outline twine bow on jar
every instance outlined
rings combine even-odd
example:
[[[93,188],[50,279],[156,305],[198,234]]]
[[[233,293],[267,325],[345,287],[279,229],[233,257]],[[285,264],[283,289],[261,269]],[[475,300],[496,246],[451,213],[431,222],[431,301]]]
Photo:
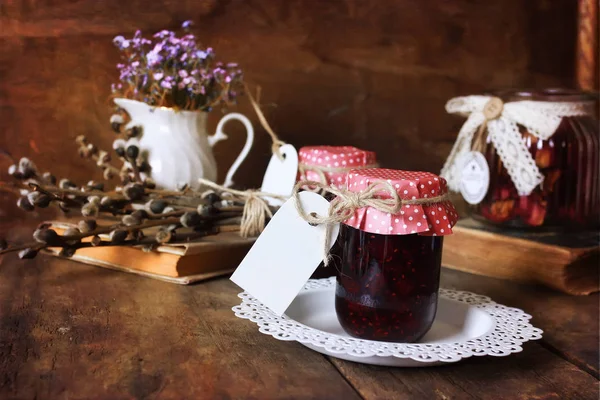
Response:
[[[490,139],[520,196],[530,195],[534,188],[542,183],[544,178],[531,155],[519,130],[518,124],[525,127],[532,135],[542,140],[546,140],[552,136],[558,127],[563,117],[589,115],[593,112],[591,104],[580,102],[548,102],[527,100],[502,103],[501,99],[497,97],[475,95],[463,97],[456,97],[447,102],[446,109],[448,113],[468,116],[448,157],[440,174],[446,179],[451,190],[460,191],[460,158],[479,144],[483,139],[486,128]]]
[[[333,185],[328,185],[314,181],[301,181],[296,184],[293,193],[294,203],[299,216],[311,225],[318,225],[325,224],[325,236],[323,248],[323,262],[326,267],[329,263],[331,258],[329,251],[331,247],[330,236],[332,225],[346,221],[360,208],[369,207],[386,213],[397,214],[404,205],[425,205],[438,203],[448,199],[447,193],[438,196],[426,198],[401,199],[396,190],[389,182],[383,181],[372,182],[365,190],[358,192],[337,188]],[[314,213],[307,213],[304,209],[298,195],[303,188],[308,186],[317,188],[323,192],[327,192],[337,196],[331,201],[327,216],[321,216]],[[382,198],[381,192],[389,194],[390,198]]]

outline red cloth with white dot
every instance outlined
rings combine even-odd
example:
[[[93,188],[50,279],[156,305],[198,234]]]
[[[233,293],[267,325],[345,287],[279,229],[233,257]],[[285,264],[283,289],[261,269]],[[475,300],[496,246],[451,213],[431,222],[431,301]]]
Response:
[[[308,146],[302,147],[299,151],[299,163],[304,165],[306,169],[304,177],[299,175],[298,180],[303,179],[320,182],[321,180],[320,174],[310,169],[322,167],[340,169],[340,171],[330,172],[322,171],[328,182],[321,182],[327,185],[333,184],[339,188],[345,187],[346,176],[349,170],[355,167],[361,167],[376,164],[376,155],[374,152],[362,150],[351,146]]]
[[[404,205],[399,214],[392,214],[369,207],[358,209],[351,218],[347,220],[345,224],[370,233],[394,235],[415,234],[415,233],[426,236],[447,235],[452,233],[452,228],[458,220],[458,216],[452,203],[447,200],[432,204],[422,205]],[[395,188],[400,198],[404,200],[427,198],[441,196],[448,192],[446,180],[434,174],[427,172],[417,172],[375,168],[360,170],[351,170],[347,176],[347,190],[354,192],[364,191],[370,184],[380,181],[387,181]],[[390,198],[390,194],[383,190],[376,195],[383,199]]]

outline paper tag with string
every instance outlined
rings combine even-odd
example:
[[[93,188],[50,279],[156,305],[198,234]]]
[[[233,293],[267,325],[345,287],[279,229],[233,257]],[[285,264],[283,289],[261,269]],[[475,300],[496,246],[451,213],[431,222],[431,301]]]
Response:
[[[233,274],[231,280],[278,315],[282,315],[319,265],[323,258],[323,247],[326,231],[326,224],[312,226],[300,217],[293,198],[284,203],[273,217],[239,266]],[[297,196],[305,212],[323,216],[327,215],[330,204],[324,197],[312,192],[301,192]],[[339,223],[331,224],[329,247],[334,243],[339,231]]]
[[[271,150],[273,154],[267,168],[261,188],[261,192],[267,192],[287,197],[291,197],[297,176],[298,166],[298,155],[296,149],[292,146],[280,140],[269,124],[259,105],[261,90],[258,86],[255,99],[247,85],[245,85],[246,92],[251,104],[255,111],[260,123],[271,138],[272,142]],[[279,199],[267,197],[264,199],[272,206],[279,206],[284,202]]]
[[[296,149],[291,144],[283,144],[279,149],[280,156],[277,154],[273,154],[266,170],[261,187],[261,192],[266,192],[275,194],[289,198],[292,194],[294,186],[296,182],[298,167],[298,155]],[[283,204],[283,200],[277,198],[265,197],[265,200],[272,206],[278,206]]]

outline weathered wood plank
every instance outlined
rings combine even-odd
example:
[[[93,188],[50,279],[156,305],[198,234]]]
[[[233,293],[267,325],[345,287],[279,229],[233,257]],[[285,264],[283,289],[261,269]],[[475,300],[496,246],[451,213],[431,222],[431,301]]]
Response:
[[[587,373],[538,345],[533,343],[526,346],[524,352],[506,357],[493,358],[485,357],[475,357],[450,366],[397,369],[370,366],[333,359],[333,362],[365,399],[394,399],[398,400],[443,399],[512,399],[516,400],[537,399],[597,399],[598,389],[598,381]]]
[[[282,342],[258,333],[254,324],[236,318],[230,308],[237,303],[238,288],[227,280],[215,280],[196,286],[184,287],[47,257],[21,262],[13,256],[4,256],[0,261],[0,398],[197,398],[216,399],[243,398],[354,399],[360,397],[325,358],[294,343]]]

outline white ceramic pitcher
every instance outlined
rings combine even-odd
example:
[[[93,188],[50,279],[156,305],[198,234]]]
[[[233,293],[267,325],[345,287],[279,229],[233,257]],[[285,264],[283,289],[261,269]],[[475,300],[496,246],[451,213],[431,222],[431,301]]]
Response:
[[[215,182],[217,177],[217,165],[211,148],[218,142],[229,137],[221,130],[228,121],[236,119],[244,124],[247,134],[247,138],[242,150],[228,171],[223,185],[228,187],[233,184],[232,177],[248,154],[253,144],[254,134],[251,122],[244,115],[237,113],[231,113],[224,116],[219,122],[214,135],[209,136],[207,132],[207,121],[208,113],[200,111],[180,111],[165,107],[154,107],[142,102],[123,98],[115,98],[114,102],[128,113],[131,119],[126,128],[142,126],[142,133],[140,139],[140,150],[147,153],[147,159],[152,169],[151,176],[159,187],[174,190],[182,183],[186,183],[193,188],[199,188],[198,179],[203,178]]]

